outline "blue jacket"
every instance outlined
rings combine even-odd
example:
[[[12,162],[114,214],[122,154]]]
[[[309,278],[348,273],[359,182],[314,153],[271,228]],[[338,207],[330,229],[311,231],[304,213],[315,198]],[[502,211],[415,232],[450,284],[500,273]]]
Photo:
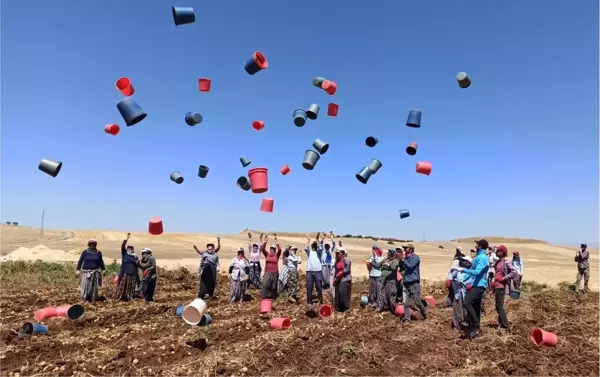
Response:
[[[473,268],[462,270],[465,275],[465,280],[472,276],[473,281],[473,286],[487,288],[488,284],[488,280],[489,262],[485,249],[479,249],[476,256],[473,260],[472,267]]]
[[[77,264],[77,271],[82,269],[87,270],[94,270],[98,269],[105,270],[105,267],[101,252],[98,250],[93,250],[87,249],[82,252]]]
[[[404,279],[403,280],[404,284],[420,283],[420,257],[413,253],[406,258],[402,261],[405,269]]]

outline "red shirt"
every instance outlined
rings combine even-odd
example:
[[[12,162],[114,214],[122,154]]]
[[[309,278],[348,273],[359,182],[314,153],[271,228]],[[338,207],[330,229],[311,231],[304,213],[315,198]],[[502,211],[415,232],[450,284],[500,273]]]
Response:
[[[264,254],[266,259],[265,268],[265,272],[273,272],[277,273],[279,272],[278,267],[278,261],[282,251],[279,245],[280,244],[276,244],[277,251],[274,253],[267,252],[266,247],[266,243],[264,243],[261,248],[262,253]]]

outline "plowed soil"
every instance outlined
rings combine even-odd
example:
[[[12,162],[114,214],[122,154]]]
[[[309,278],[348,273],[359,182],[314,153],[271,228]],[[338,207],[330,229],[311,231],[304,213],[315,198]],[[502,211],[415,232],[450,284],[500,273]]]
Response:
[[[49,328],[48,334],[19,337],[17,330],[32,318],[34,310],[45,306],[80,303],[76,283],[70,288],[50,285],[32,288],[3,286],[0,294],[2,329],[0,360],[0,375],[18,376],[45,374],[58,375],[200,375],[248,376],[253,375],[346,375],[350,376],[379,375],[556,375],[599,375],[598,332],[598,294],[576,296],[567,290],[541,289],[531,292],[523,291],[521,300],[507,299],[506,306],[511,326],[511,333],[500,333],[495,327],[496,315],[492,296],[486,300],[487,314],[482,321],[482,336],[472,341],[462,339],[450,327],[451,310],[439,307],[430,310],[427,321],[416,320],[404,325],[392,314],[381,314],[359,307],[360,296],[368,290],[366,282],[354,282],[351,312],[326,318],[308,318],[305,305],[277,301],[270,316],[260,317],[258,311],[259,292],[250,291],[253,301],[228,305],[228,282],[226,277],[220,276],[217,299],[208,302],[208,312],[213,318],[213,324],[207,327],[188,326],[175,315],[175,308],[192,300],[197,293],[197,275],[180,270],[162,273],[159,279],[155,302],[151,304],[138,300],[129,303],[112,301],[113,287],[105,286],[102,293],[110,299],[93,304],[85,304],[87,311],[83,319],[72,321],[60,317],[43,321]],[[556,333],[560,339],[557,347],[539,347],[530,342],[529,335],[535,326]],[[433,295],[441,304],[446,293],[443,284],[425,284],[423,288],[424,295]],[[269,323],[271,317],[290,317],[293,325],[287,330],[271,330]]]

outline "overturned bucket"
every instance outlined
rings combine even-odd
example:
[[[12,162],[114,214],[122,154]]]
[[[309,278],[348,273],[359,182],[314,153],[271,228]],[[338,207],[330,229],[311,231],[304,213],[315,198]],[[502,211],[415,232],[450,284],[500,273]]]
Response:
[[[415,155],[417,152],[417,146],[418,146],[416,142],[412,142],[407,146],[406,151],[406,153],[410,155]]]
[[[182,318],[187,324],[192,325],[198,325],[201,321],[205,311],[206,311],[207,306],[204,300],[200,299],[201,298],[197,298],[185,306],[182,312]]]
[[[280,330],[285,330],[290,328],[291,324],[290,318],[273,318],[270,323],[271,327],[272,328],[277,330],[282,329]]]
[[[58,315],[57,312],[56,307],[47,307],[45,308],[39,309],[34,312],[34,316],[33,317],[36,322],[40,322],[44,320],[45,319],[55,317]]]
[[[267,68],[268,68],[268,62],[266,58],[263,54],[258,51],[256,51],[250,59],[246,63],[244,67],[248,74],[253,75],[258,72]]]
[[[81,319],[85,314],[85,308],[79,304],[73,305],[63,305],[56,308],[57,316],[64,316],[72,320]]]
[[[161,218],[159,217],[154,217],[150,219],[149,224],[149,234],[154,235],[158,235],[162,234],[164,230],[163,227],[163,223]]]
[[[259,168],[254,168],[249,170],[248,175],[253,193],[263,193],[268,191],[268,168],[257,167]]]
[[[183,308],[184,310],[184,305],[181,305],[177,307],[175,312],[176,314],[176,316],[180,317],[182,316]]]
[[[407,218],[411,215],[410,214],[409,210],[405,209],[401,210],[400,209],[399,214],[401,219]]]
[[[203,315],[199,323],[198,322],[198,326],[207,326],[211,324],[213,320],[212,318],[213,317],[208,314],[203,314]]]
[[[53,177],[56,177],[59,173],[62,167],[62,162],[58,161],[55,161],[47,159],[42,159],[39,164],[38,167],[39,170]]]
[[[463,72],[459,72],[456,77],[456,79],[460,88],[468,88],[471,84],[471,80],[467,73]]]
[[[366,166],[362,168],[361,169],[355,176],[361,183],[366,184],[373,173],[373,172],[368,166]]]
[[[420,110],[416,110],[412,109],[413,110],[409,110],[409,112],[406,123],[406,126],[417,128],[421,127],[421,121],[422,113]]]
[[[305,152],[304,159],[302,165],[306,170],[313,170],[315,166],[320,158],[320,154],[313,150],[306,150]]]
[[[322,317],[328,317],[332,315],[333,311],[333,309],[331,305],[322,305],[319,309],[319,316]]]
[[[372,172],[372,174],[376,174],[381,167],[382,167],[382,163],[378,160],[373,158],[370,162],[368,166],[368,167]]]
[[[432,164],[429,162],[417,162],[416,167],[416,172],[420,174],[428,175],[428,177],[431,173],[432,169]]]
[[[329,145],[320,139],[316,139],[313,143],[313,146],[317,152],[321,155],[325,154],[328,151]]]
[[[373,147],[377,145],[378,141],[378,140],[376,137],[370,136],[365,139],[365,144],[369,147]]]
[[[187,24],[195,23],[195,18],[194,9],[191,7],[172,7],[172,13],[174,22],[176,26]]]
[[[117,105],[118,111],[119,111],[127,126],[132,126],[140,122],[145,119],[147,115],[141,107],[141,106],[130,97],[128,97],[120,101]]]
[[[252,162],[245,157],[241,157],[239,160],[243,167],[246,167],[250,165],[251,163]]]
[[[115,83],[115,85],[116,89],[120,91],[124,96],[128,97],[134,94],[135,90],[132,84],[130,79],[126,77],[120,77]]]
[[[203,178],[205,178],[207,175],[209,171],[209,167],[204,165],[199,165],[198,172],[198,177]]]
[[[244,176],[242,176],[238,178],[237,183],[238,187],[245,191],[246,191],[250,190],[251,186],[249,180]]]
[[[21,331],[22,333],[27,335],[44,334],[48,332],[48,327],[40,323],[28,322],[26,322],[22,327]]]
[[[200,113],[188,112],[185,116],[185,120],[186,124],[190,126],[194,126],[202,122],[203,118],[201,114]]]
[[[534,328],[530,335],[530,339],[538,346],[543,346],[541,345],[550,346],[556,346],[558,342],[558,338],[556,334],[549,332],[543,330],[539,328]]]
[[[294,111],[293,115],[294,123],[297,127],[301,127],[305,125],[307,117],[307,113],[303,110],[302,109],[298,109]]]
[[[306,115],[309,119],[314,120],[316,120],[317,119],[320,108],[318,104],[311,104],[307,110],[306,111]]]
[[[425,306],[432,308],[435,308],[436,306],[436,302],[434,297],[432,296],[424,296],[422,300],[425,302]]]
[[[181,175],[179,171],[175,171],[171,173],[170,178],[172,181],[178,184],[179,184],[183,183],[184,179],[182,175]]]
[[[274,204],[274,199],[270,198],[263,198],[261,204],[260,210],[263,212],[269,212],[269,213],[273,212]]]

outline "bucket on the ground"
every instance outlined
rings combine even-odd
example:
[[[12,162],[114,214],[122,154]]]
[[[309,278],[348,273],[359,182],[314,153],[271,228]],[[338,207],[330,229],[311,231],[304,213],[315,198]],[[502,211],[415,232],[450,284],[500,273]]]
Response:
[[[312,82],[313,86],[320,88],[322,88],[322,85],[323,83],[326,79],[323,77],[316,77],[312,79]]]
[[[198,172],[198,177],[202,178],[206,178],[207,175],[209,171],[209,167],[204,165],[199,165]]]
[[[195,23],[195,15],[193,7],[172,7],[172,13],[174,22],[176,26],[187,24]]]
[[[306,114],[308,118],[312,120],[316,120],[317,119],[320,108],[318,104],[311,104],[307,110],[306,109]]]
[[[399,214],[401,219],[402,219],[406,218],[410,216],[410,213],[408,209],[401,209],[403,210],[399,210]]]
[[[119,133],[120,129],[120,127],[116,124],[107,124],[104,129],[106,133],[115,136]]]
[[[429,162],[417,162],[416,167],[416,172],[420,174],[429,175],[431,174],[432,168],[432,164]]]
[[[274,204],[274,199],[270,198],[263,198],[261,204],[260,210],[263,212],[273,212]]]
[[[367,306],[369,302],[368,298],[369,297],[364,295],[362,296],[361,297],[361,306]]]
[[[280,329],[285,330],[290,328],[291,324],[290,318],[273,318],[270,323],[272,328],[275,329]]]
[[[416,110],[412,109],[413,110],[409,110],[409,112],[406,123],[406,126],[417,128],[421,127],[421,121],[422,113],[420,110]]]
[[[266,58],[263,54],[258,51],[256,51],[250,59],[246,63],[244,67],[248,74],[253,75],[258,72],[267,68],[268,68],[268,62]]]
[[[185,306],[182,312],[182,318],[187,324],[192,325],[198,325],[201,321],[205,311],[206,311],[207,306],[204,300],[200,299],[201,298],[197,298]]]
[[[332,315],[333,311],[333,309],[331,305],[329,305],[325,304],[327,305],[322,305],[319,309],[319,316],[322,317],[328,317]]]
[[[141,107],[141,106],[130,97],[127,97],[119,102],[117,105],[118,111],[119,111],[127,126],[132,126],[140,122],[145,119],[147,115]]]
[[[246,191],[250,190],[251,186],[249,181],[246,176],[242,176],[238,178],[237,183],[238,187],[245,191]]]
[[[113,286],[118,286],[119,282],[120,278],[119,280],[119,275],[115,275],[112,281]]]
[[[64,316],[72,320],[82,318],[85,314],[85,308],[79,304],[73,305],[63,305],[56,308],[57,316]]]
[[[184,305],[181,305],[176,308],[176,314],[179,318],[180,317],[182,316],[183,308],[184,310]]]
[[[337,84],[334,82],[330,80],[325,79],[322,83],[321,88],[326,91],[329,95],[333,95],[336,93],[337,89]]]
[[[241,157],[239,160],[243,167],[246,167],[250,165],[251,163],[251,161],[245,157]]]
[[[365,144],[369,147],[373,147],[377,145],[378,141],[378,140],[376,137],[370,136],[365,139]]]
[[[248,175],[253,193],[263,193],[268,191],[268,168],[257,167],[249,170]]]
[[[211,88],[211,80],[206,78],[200,78],[199,81],[199,91],[202,92],[209,92]]]
[[[201,114],[200,113],[188,112],[185,116],[185,120],[186,124],[190,126],[194,126],[202,122],[203,118]]]
[[[338,114],[339,109],[339,105],[334,103],[329,103],[328,106],[328,110],[327,115],[332,117],[336,117]]]
[[[282,175],[286,175],[291,172],[291,171],[290,167],[286,164],[281,167],[280,171]]]
[[[425,301],[427,307],[435,308],[436,304],[435,298],[432,296],[424,296],[423,299],[423,301]]]
[[[259,310],[260,314],[264,314],[268,313],[272,311],[272,304],[273,300],[269,299],[262,299],[259,303]]]
[[[172,181],[178,184],[179,184],[183,183],[184,179],[180,172],[179,171],[175,171],[171,173],[170,178]]]
[[[417,152],[417,146],[418,146],[416,142],[412,142],[407,146],[406,151],[406,153],[410,155],[415,155]]]
[[[22,327],[21,332],[24,334],[29,335],[40,334],[44,334],[48,332],[48,328],[47,326],[40,323],[28,322],[26,322]]]
[[[325,154],[328,151],[329,145],[320,139],[316,139],[313,143],[313,146],[317,152],[321,155]]]
[[[304,159],[302,165],[306,170],[313,170],[315,166],[320,158],[320,154],[313,150],[306,150],[305,152]]]
[[[368,168],[373,172],[371,173],[376,174],[381,167],[382,167],[382,163],[378,160],[373,158],[370,162],[368,166]]]
[[[370,170],[368,166],[364,166],[355,176],[361,183],[366,184],[373,173],[371,169]]]
[[[471,80],[467,73],[463,72],[459,72],[456,77],[456,79],[460,88],[468,88],[471,84]]]
[[[401,316],[403,317],[405,312],[403,303],[397,303],[395,307],[395,313],[397,316]],[[409,307],[410,317],[414,317],[415,315],[414,311],[410,308]]]
[[[42,159],[39,164],[38,167],[39,170],[53,177],[56,177],[59,173],[62,167],[62,162],[58,161],[55,161],[47,159]]]
[[[124,96],[128,97],[134,94],[135,90],[132,84],[130,79],[126,77],[120,77],[115,83],[115,85],[116,89],[120,91]]]
[[[211,324],[213,320],[212,321],[212,316],[211,316],[208,314],[203,314],[203,315],[199,323],[198,322],[198,326],[207,326]]]
[[[307,117],[307,113],[302,109],[298,109],[294,111],[293,116],[294,123],[297,127],[301,127],[305,125]]]
[[[521,294],[520,290],[512,289],[511,289],[510,293],[510,297],[513,299],[517,300],[520,299],[520,294]]]
[[[255,120],[254,122],[253,120],[252,126],[254,130],[258,131],[262,130],[265,126],[265,122],[261,120]]]
[[[149,233],[153,235],[159,235],[163,233],[163,223],[161,218],[157,217],[154,217],[150,219],[149,224]]]
[[[34,316],[33,317],[36,322],[40,322],[45,319],[54,317],[58,316],[56,307],[47,307],[45,308],[39,309],[34,312]]]
[[[530,339],[538,346],[543,346],[541,345],[550,346],[556,346],[558,342],[557,335],[551,332],[545,331],[539,328],[534,328],[530,335]]]

